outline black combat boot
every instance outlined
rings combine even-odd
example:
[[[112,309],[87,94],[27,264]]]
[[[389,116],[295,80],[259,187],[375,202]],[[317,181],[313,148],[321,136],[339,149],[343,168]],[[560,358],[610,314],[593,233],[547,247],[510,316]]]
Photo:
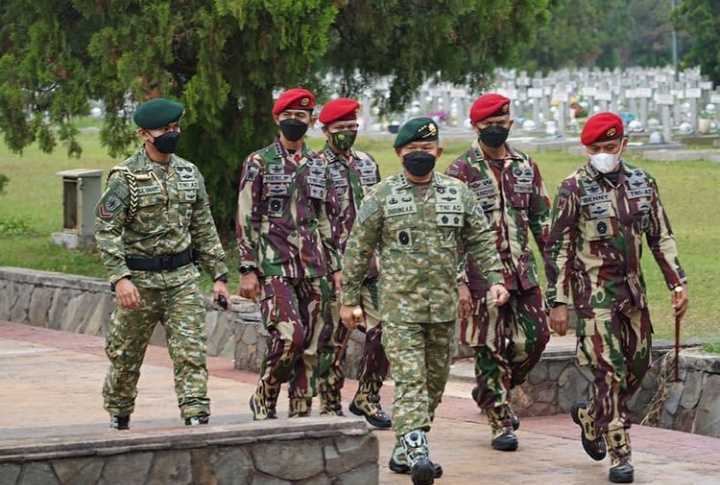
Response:
[[[607,447],[603,436],[599,434],[595,428],[593,417],[587,412],[587,403],[584,401],[577,401],[572,407],[570,412],[572,419],[581,429],[581,439],[582,445],[586,453],[594,460],[599,461],[605,458],[607,454]]]
[[[611,466],[609,470],[609,481],[613,483],[634,483],[634,468],[631,462],[631,457],[630,438],[628,432],[623,429],[616,430],[608,431],[606,438],[608,444],[611,461]]]
[[[122,416],[118,415],[111,415],[110,424],[110,428],[118,430],[129,430],[130,415],[126,415]]]
[[[513,431],[517,431],[520,426],[520,420],[518,416],[514,412],[511,407],[509,403],[506,406],[511,418],[511,423]],[[479,405],[480,388],[476,386],[472,389],[471,394],[473,400]]]
[[[507,406],[499,406],[485,411],[491,428],[491,445],[493,449],[500,451],[516,451],[519,445],[519,441],[513,429],[512,420]]]

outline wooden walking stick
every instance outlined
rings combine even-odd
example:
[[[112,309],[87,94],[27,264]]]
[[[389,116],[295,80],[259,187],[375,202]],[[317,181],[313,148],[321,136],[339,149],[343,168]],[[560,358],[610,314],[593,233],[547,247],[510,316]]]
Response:
[[[680,333],[681,317],[678,315],[676,315],[675,320],[675,350],[674,373],[674,381],[676,382],[680,381],[679,372],[679,364],[680,342]]]

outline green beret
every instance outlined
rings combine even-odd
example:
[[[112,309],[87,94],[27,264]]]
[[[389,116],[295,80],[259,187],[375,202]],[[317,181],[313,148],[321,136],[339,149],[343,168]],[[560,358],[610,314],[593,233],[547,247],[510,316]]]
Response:
[[[133,117],[134,122],[140,127],[146,129],[155,129],[163,127],[178,120],[184,112],[184,107],[181,103],[162,98],[155,98],[140,105],[136,110]]]
[[[400,148],[414,141],[434,141],[438,139],[439,134],[438,125],[430,118],[423,117],[412,119],[406,122],[399,130],[394,143],[394,148]]]

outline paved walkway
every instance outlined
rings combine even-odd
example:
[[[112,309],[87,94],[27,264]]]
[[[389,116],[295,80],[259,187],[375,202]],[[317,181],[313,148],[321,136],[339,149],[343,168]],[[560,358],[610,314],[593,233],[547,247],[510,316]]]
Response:
[[[0,439],[14,439],[31,436],[54,436],[92,431],[107,432],[107,416],[103,410],[100,392],[107,364],[104,356],[102,339],[0,322],[0,401],[3,411],[0,415]],[[493,452],[489,446],[489,428],[468,396],[472,384],[468,382],[452,382],[449,386],[430,437],[434,459],[442,464],[446,472],[439,484],[481,484],[485,485],[544,484],[551,485],[607,483],[607,463],[595,463],[585,456],[578,442],[576,429],[566,416],[523,419],[519,435],[522,447],[515,453]],[[637,483],[685,485],[720,484],[720,439],[637,426],[633,430]],[[137,429],[181,425],[173,390],[171,364],[165,348],[151,346],[145,360],[133,424]],[[247,401],[256,381],[255,374],[234,370],[230,359],[210,358],[209,363],[214,423],[244,422],[251,419],[247,409]],[[409,484],[409,478],[389,473],[385,467],[394,441],[391,431],[376,432],[380,442],[381,484]],[[383,401],[389,408],[392,398],[392,384],[383,388]],[[344,396],[350,397],[356,388],[356,383],[349,380]],[[287,412],[287,399],[280,401],[280,416]]]

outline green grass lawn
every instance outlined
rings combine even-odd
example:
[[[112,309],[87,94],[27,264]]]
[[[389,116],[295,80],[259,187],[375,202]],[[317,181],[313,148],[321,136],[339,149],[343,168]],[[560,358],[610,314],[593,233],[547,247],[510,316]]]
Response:
[[[94,276],[105,276],[96,253],[66,250],[50,244],[50,233],[61,228],[61,183],[55,172],[72,168],[96,168],[107,169],[117,162],[110,159],[100,145],[96,133],[82,133],[80,140],[84,150],[81,159],[68,159],[62,146],[50,155],[30,146],[22,155],[13,154],[0,143],[0,173],[8,176],[10,180],[4,195],[0,195],[0,266],[17,266]],[[720,275],[720,260],[714,253],[720,246],[720,226],[717,222],[720,208],[720,165],[709,162],[683,162],[673,163],[633,160],[656,177],[679,244],[681,260],[689,276],[691,303],[684,336],[701,338],[720,347],[720,332],[717,327],[720,304],[714,284]],[[671,338],[673,325],[669,294],[650,252],[646,250],[644,266],[657,338]],[[536,155],[547,185],[553,194],[559,182],[583,162],[582,158],[562,152],[543,152]],[[391,147],[391,137],[369,140],[360,138],[357,147],[371,152],[380,163],[382,174],[387,175],[400,171],[400,164]],[[441,171],[468,146],[469,141],[452,140],[445,143],[445,153],[438,165]],[[315,149],[321,147],[322,141],[314,138],[310,143]],[[234,273],[231,284],[235,288],[236,277]]]

